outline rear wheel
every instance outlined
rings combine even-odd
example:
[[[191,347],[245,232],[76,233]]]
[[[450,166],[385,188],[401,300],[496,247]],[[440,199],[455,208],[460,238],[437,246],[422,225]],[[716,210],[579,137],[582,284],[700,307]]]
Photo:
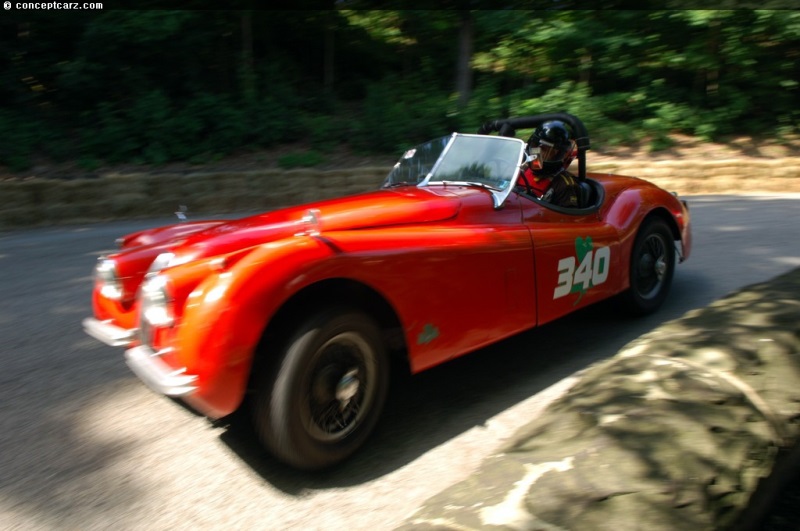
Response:
[[[629,278],[631,287],[619,297],[626,311],[635,315],[645,315],[653,312],[659,308],[666,298],[670,289],[675,267],[675,247],[672,233],[666,222],[659,218],[648,218],[642,225],[638,233],[631,253]]]
[[[388,366],[379,328],[371,318],[361,312],[339,308],[321,312],[309,319],[288,337],[282,356],[273,369],[264,373],[257,392],[254,410],[254,426],[263,443],[279,459],[298,468],[310,470],[332,466],[347,458],[361,446],[376,424],[385,400],[388,383]]]

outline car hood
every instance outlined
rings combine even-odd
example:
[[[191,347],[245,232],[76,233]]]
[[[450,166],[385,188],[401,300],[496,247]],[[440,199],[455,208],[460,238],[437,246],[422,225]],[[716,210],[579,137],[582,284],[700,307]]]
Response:
[[[461,206],[461,198],[443,188],[427,188],[405,187],[396,189],[385,190],[287,208],[236,220],[187,222],[131,234],[122,239],[122,250],[117,255],[123,269],[123,276],[135,275],[148,267],[159,253],[172,252],[178,261],[184,263],[188,261],[231,253],[243,249],[304,233],[341,231],[435,222],[455,217]]]

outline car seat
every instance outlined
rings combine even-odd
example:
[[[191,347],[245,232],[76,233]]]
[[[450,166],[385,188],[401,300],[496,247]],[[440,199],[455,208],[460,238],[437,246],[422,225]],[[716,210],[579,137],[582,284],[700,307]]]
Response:
[[[579,183],[579,189],[578,208],[588,208],[593,206],[596,199],[596,196],[594,188],[590,183],[582,179]]]

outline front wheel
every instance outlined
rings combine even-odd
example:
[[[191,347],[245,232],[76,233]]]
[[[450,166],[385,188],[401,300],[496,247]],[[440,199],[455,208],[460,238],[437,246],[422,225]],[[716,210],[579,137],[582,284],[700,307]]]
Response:
[[[254,410],[254,425],[261,440],[277,458],[297,468],[311,470],[332,466],[347,458],[361,446],[376,424],[385,400],[388,383],[388,366],[379,328],[371,318],[361,312],[339,308],[321,312],[308,320],[289,336],[282,353],[273,370],[264,373],[257,391]]]
[[[634,315],[646,315],[652,313],[660,307],[666,298],[670,289],[675,267],[675,247],[672,233],[666,222],[659,218],[649,218],[641,225],[631,252],[629,277],[630,285],[628,290],[622,294],[620,298],[625,310]]]

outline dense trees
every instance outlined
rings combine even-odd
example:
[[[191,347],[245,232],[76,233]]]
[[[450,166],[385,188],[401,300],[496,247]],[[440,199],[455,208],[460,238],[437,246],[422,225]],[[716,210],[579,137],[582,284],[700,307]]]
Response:
[[[800,13],[795,11],[721,10],[628,11],[624,10],[571,11],[473,10],[452,8],[428,11],[346,9],[358,3],[318,0],[319,10],[291,11],[126,10],[9,12],[0,22],[0,126],[5,141],[0,145],[0,164],[23,170],[35,156],[80,160],[86,166],[118,161],[166,162],[172,160],[200,161],[230,152],[301,140],[319,152],[345,142],[361,150],[390,150],[454,129],[473,131],[485,119],[548,110],[567,110],[583,117],[600,142],[623,142],[646,135],[657,148],[668,141],[668,132],[682,131],[711,138],[729,134],[789,135],[797,131],[800,70]]]

